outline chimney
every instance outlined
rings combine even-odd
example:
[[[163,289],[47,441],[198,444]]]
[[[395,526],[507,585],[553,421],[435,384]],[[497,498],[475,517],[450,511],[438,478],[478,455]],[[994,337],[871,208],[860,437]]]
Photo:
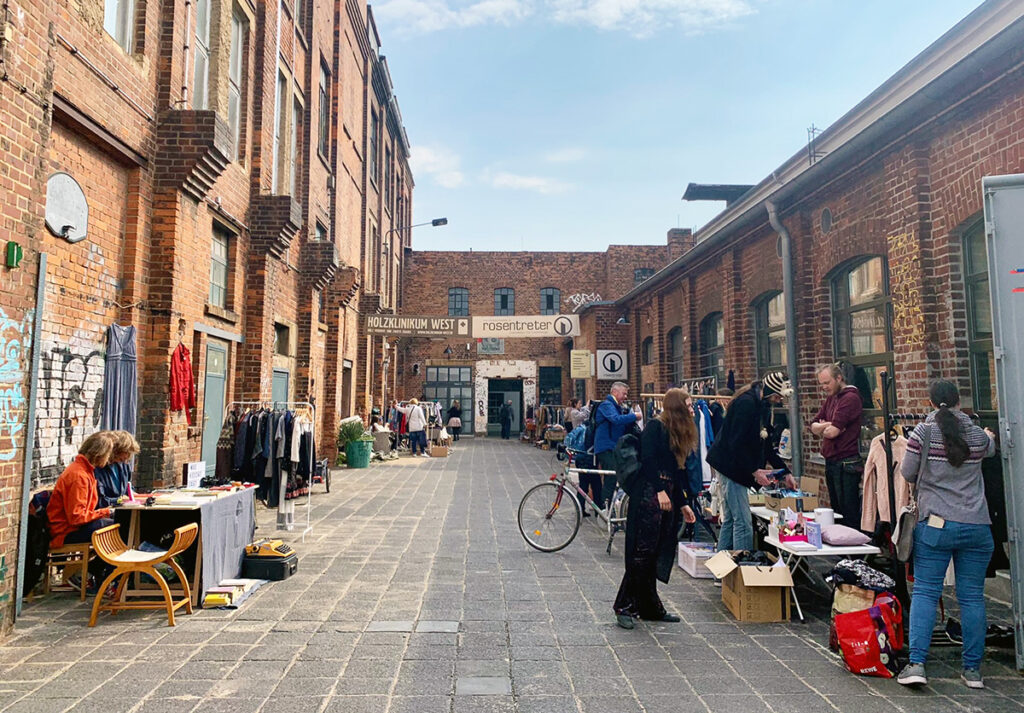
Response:
[[[668,262],[673,261],[693,248],[695,244],[692,230],[688,228],[674,228],[668,230],[667,236],[668,254]]]

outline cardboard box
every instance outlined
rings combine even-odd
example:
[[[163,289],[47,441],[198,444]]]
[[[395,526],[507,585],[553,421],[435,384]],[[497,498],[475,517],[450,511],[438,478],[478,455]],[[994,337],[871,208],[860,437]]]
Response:
[[[720,552],[705,563],[714,576],[722,580],[722,601],[738,621],[760,622],[764,623],[788,621],[790,617],[790,588],[794,585],[790,571],[784,566],[762,567],[736,565],[731,552]],[[776,558],[769,554],[769,559],[775,562]]]
[[[445,446],[431,445],[429,451],[429,455],[432,457],[447,457],[449,454],[449,449]]]
[[[788,508],[796,512],[810,512],[819,507],[819,496],[821,492],[823,483],[821,479],[813,476],[803,476],[800,483],[802,491],[809,494],[801,498],[791,497],[780,498],[770,495],[765,495],[765,505],[769,510],[776,512]]]
[[[713,578],[713,574],[705,567],[705,562],[715,555],[715,545],[711,543],[680,542],[678,546],[678,566],[694,578]]]
[[[766,497],[763,493],[759,492],[748,491],[748,501],[751,506],[761,506],[765,504]]]

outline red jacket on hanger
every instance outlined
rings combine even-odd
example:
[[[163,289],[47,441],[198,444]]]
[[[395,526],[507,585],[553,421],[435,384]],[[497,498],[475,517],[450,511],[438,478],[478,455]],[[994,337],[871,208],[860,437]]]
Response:
[[[183,344],[179,343],[172,355],[170,374],[170,407],[171,411],[185,410],[186,418],[188,425],[192,425],[191,409],[196,407],[196,391],[192,371],[190,352]]]

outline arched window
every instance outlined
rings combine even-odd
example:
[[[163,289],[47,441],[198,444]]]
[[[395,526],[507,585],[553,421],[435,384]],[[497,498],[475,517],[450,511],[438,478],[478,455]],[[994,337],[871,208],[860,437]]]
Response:
[[[469,316],[469,293],[467,288],[457,287],[450,287],[448,291],[448,312],[449,316]]]
[[[753,306],[756,341],[756,360],[759,377],[769,372],[786,368],[786,326],[783,292],[770,292],[755,300]]]
[[[706,377],[717,376],[720,385],[725,383],[724,347],[725,342],[723,314],[719,311],[706,316],[700,323],[700,377]]]
[[[990,300],[988,266],[983,222],[979,221],[964,231],[963,240],[964,270],[968,315],[968,335],[973,403],[973,408],[986,423],[992,424],[997,418],[998,405],[996,396],[991,304]]]
[[[641,362],[644,366],[652,364],[654,360],[653,355],[653,337],[648,337],[643,340],[641,348]]]
[[[669,377],[671,385],[677,385],[681,383],[684,377],[683,338],[682,328],[677,326],[670,330],[667,335],[669,371]]]
[[[494,290],[494,313],[496,316],[507,315],[515,315],[514,294],[514,288],[498,288]]]
[[[559,313],[560,303],[560,289],[552,287],[548,287],[540,289],[540,313],[543,315],[551,315]]]

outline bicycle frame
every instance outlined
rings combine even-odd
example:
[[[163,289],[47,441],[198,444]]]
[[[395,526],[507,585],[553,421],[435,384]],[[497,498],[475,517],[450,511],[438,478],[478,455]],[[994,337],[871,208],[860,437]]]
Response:
[[[610,554],[612,541],[616,533],[625,529],[626,515],[624,504],[627,495],[621,488],[617,488],[608,509],[601,508],[582,490],[577,482],[573,482],[570,478],[570,474],[576,474],[578,479],[579,474],[591,474],[605,476],[610,475],[615,476],[616,472],[612,470],[578,468],[574,466],[575,458],[578,452],[566,447],[567,459],[561,475],[555,474],[551,476],[551,480],[559,482],[561,488],[552,508],[552,512],[560,506],[563,492],[574,490],[588,504],[595,510],[596,516],[602,520],[607,527],[608,534],[607,553]]]

